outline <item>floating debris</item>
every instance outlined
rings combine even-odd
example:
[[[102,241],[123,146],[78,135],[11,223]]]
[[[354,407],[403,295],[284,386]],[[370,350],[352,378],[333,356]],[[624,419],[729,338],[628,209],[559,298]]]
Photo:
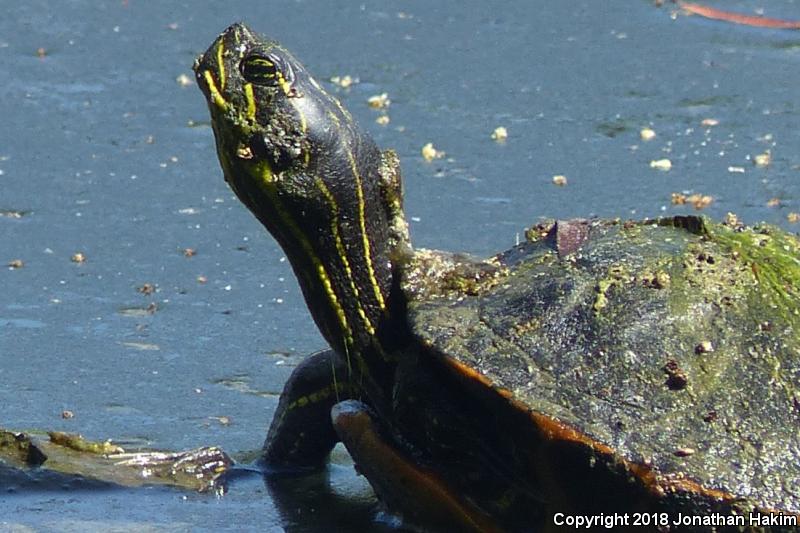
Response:
[[[446,155],[444,151],[440,151],[435,148],[432,143],[426,143],[421,150],[422,157],[429,162],[435,159],[441,159]]]
[[[506,140],[508,136],[508,133],[506,128],[502,126],[498,126],[500,127],[495,128],[492,134],[491,133],[491,138],[496,141],[501,142]]]
[[[552,178],[552,183],[557,186],[566,186],[568,182],[566,176],[562,175],[554,175]]]
[[[701,125],[705,127],[713,127],[718,125],[719,124],[719,120],[718,119],[710,118],[706,118],[701,121]]]
[[[196,281],[201,284],[205,284],[208,281],[206,276],[200,275],[198,277],[197,275]]]
[[[148,306],[144,308],[140,307],[128,307],[119,309],[119,314],[123,316],[140,317],[145,316],[152,315],[158,310],[158,306],[155,302],[151,302]]]
[[[29,214],[29,211],[19,210],[14,210],[10,209],[4,210],[0,209],[0,217],[10,218],[15,219],[19,219]]]
[[[688,195],[681,193],[671,193],[671,203],[674,205],[682,205],[689,204],[698,210],[706,208],[713,202],[714,198],[710,195],[694,194]]]
[[[157,344],[138,342],[122,342],[121,345],[143,351],[157,351],[161,349]]]
[[[10,261],[9,260],[8,267],[10,270],[14,270],[22,268],[24,266],[24,262],[20,259],[15,259]]]
[[[149,295],[154,293],[157,289],[156,285],[149,283],[145,283],[141,286],[137,287],[136,291],[144,295]]]
[[[353,85],[359,83],[359,79],[352,77],[349,75],[345,75],[343,76],[334,76],[330,78],[330,82],[342,88],[348,88]]]
[[[800,222],[800,213],[795,212],[791,212],[787,214],[787,221],[790,223],[795,223]]]
[[[182,73],[178,76],[177,76],[175,81],[182,87],[185,87],[190,86],[194,84],[194,81],[187,75]]]
[[[61,414],[61,418],[64,419],[70,419],[74,418],[74,414],[75,413],[70,410],[63,410]]]
[[[700,210],[705,208],[709,206],[715,200],[711,195],[706,195],[692,194],[687,199],[696,210]]]
[[[78,253],[74,253],[71,257],[71,261],[78,264],[82,264],[83,263],[87,260],[85,255],[81,252],[76,252]]]
[[[776,197],[772,197],[774,198],[769,199],[766,204],[769,207],[780,207],[781,203],[780,199]]]
[[[740,166],[729,166],[727,170],[731,173],[745,173],[745,168]]]
[[[390,117],[387,115],[380,115],[380,116],[376,118],[375,122],[380,125],[384,126],[390,123]]]
[[[698,15],[706,18],[744,25],[758,27],[781,29],[800,29],[800,21],[792,20],[788,20],[758,16],[747,15],[719,9],[694,3],[686,2],[678,0],[678,6],[688,13]]]
[[[196,255],[196,250],[192,248],[185,248],[182,252],[184,256],[188,258],[192,257]]]
[[[383,93],[381,94],[372,96],[368,98],[367,102],[370,107],[376,109],[384,109],[388,107],[391,103],[387,93]]]
[[[224,416],[210,416],[209,419],[217,421],[220,425],[224,426],[228,426],[232,423],[230,417],[226,416],[222,415]]]
[[[642,140],[646,142],[650,141],[656,137],[656,133],[653,129],[649,128],[645,127],[647,128],[642,128],[640,131],[640,137]]]
[[[769,149],[763,153],[754,156],[753,161],[756,167],[765,167],[770,165],[771,161],[771,153]]]
[[[669,159],[663,158],[665,159],[653,160],[650,163],[650,168],[652,168],[661,171],[668,171],[672,168],[672,164]]]
[[[37,47],[36,53],[37,57],[42,58],[46,57],[48,53],[46,49],[43,47],[39,47],[38,49]]]

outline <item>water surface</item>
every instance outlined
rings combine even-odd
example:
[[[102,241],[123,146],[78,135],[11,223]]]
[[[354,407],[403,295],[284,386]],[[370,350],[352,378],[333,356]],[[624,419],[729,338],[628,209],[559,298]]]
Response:
[[[800,135],[797,92],[800,81],[800,39],[796,32],[755,29],[671,14],[672,4],[659,9],[649,0],[490,3],[473,1],[370,1],[346,4],[317,1],[53,2],[33,0],[10,8],[0,22],[0,117],[0,264],[22,259],[23,268],[0,270],[0,425],[17,429],[42,428],[79,432],[90,438],[173,449],[216,443],[235,455],[259,448],[287,374],[306,354],[323,348],[283,253],[226,187],[218,167],[204,101],[193,83],[181,84],[193,61],[230,22],[241,20],[288,45],[320,81],[349,74],[360,81],[346,90],[327,82],[381,146],[395,148],[401,156],[413,239],[417,245],[488,254],[512,245],[524,227],[544,217],[640,217],[693,212],[692,206],[672,206],[671,193],[712,195],[706,214],[719,219],[732,211],[749,224],[763,220],[794,230],[786,215],[800,211]],[[38,531],[219,530],[315,531],[381,529],[368,487],[354,473],[345,454],[337,452],[334,466],[320,476],[265,485],[259,476],[239,476],[223,498],[161,489],[96,489],[0,477],[0,529],[28,526]],[[796,1],[712,2],[719,7],[800,19],[800,6]],[[379,126],[367,98],[387,92],[389,124]],[[429,141],[447,156],[426,163],[419,151]],[[489,137],[496,126],[507,127],[509,138],[500,144]],[[757,168],[752,159],[770,150],[772,165]],[[650,168],[651,160],[671,159],[668,173]],[[644,126],[657,132],[649,143],[639,139]],[[553,175],[567,176],[567,186],[553,185]],[[157,289],[150,295],[137,291],[147,283]],[[79,251],[85,262],[70,260]]]

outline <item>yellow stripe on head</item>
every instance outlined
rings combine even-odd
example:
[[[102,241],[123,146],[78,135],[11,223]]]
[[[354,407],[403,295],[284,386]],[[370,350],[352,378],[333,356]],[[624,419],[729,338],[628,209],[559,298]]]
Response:
[[[248,119],[254,120],[256,115],[256,102],[254,94],[253,85],[250,83],[245,83],[244,88],[245,95],[247,102],[247,109],[246,111]]]
[[[225,67],[223,59],[224,49],[224,44],[222,40],[220,40],[216,51],[217,69],[219,74],[220,82],[220,89],[224,89],[226,84],[226,74]]]
[[[203,73],[212,100],[215,104],[215,105],[225,112],[228,108],[229,104],[221,94],[212,75],[210,71],[206,70]]]

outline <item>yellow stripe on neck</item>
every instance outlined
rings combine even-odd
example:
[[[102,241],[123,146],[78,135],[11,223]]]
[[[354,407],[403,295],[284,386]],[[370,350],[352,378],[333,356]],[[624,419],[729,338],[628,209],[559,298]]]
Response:
[[[332,213],[331,228],[337,250],[348,278],[350,288],[353,293],[357,311],[363,323],[365,328],[370,335],[375,335],[375,330],[363,307],[360,299],[359,290],[354,278],[345,247],[339,231],[339,209],[334,197],[329,190],[322,179],[317,176],[316,183],[326,200]]]
[[[362,180],[351,148],[347,145],[346,149],[352,174],[355,180],[358,209],[359,228],[361,233],[364,256],[370,283],[373,289],[374,295],[380,309],[385,312],[386,307],[385,300],[383,295],[375,273],[371,255],[371,246],[366,229],[365,204],[363,191]],[[341,134],[342,126],[338,117],[333,113],[328,110],[327,115],[334,123]],[[341,106],[338,100],[332,98],[340,107],[345,114],[347,112]]]
[[[371,255],[371,247],[369,238],[366,229],[365,207],[362,182],[352,151],[348,150],[348,156],[353,174],[356,182],[356,189],[358,205],[358,212],[359,224],[362,236],[364,255],[370,280],[376,299],[381,310],[385,310],[386,307],[383,295],[374,270]]]
[[[312,264],[316,276],[321,283],[328,301],[338,320],[347,345],[352,346],[354,342],[352,331],[348,322],[345,311],[338,299],[329,276],[322,262],[315,252],[312,245],[302,230],[294,221],[291,215],[275,192],[273,181],[273,174],[267,163],[261,162],[252,167],[263,191],[269,198],[277,215],[281,220],[280,224],[289,230],[300,245],[304,254]]]

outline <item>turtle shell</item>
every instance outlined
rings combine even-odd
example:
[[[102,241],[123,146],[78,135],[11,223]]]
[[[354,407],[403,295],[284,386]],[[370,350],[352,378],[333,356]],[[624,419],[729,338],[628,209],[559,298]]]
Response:
[[[680,492],[682,502],[703,499],[713,503],[702,509],[732,512],[800,512],[800,246],[796,237],[771,227],[747,228],[716,224],[697,217],[676,217],[642,222],[576,221],[548,223],[529,229],[526,242],[481,263],[439,252],[417,251],[405,280],[411,330],[424,344],[443,356],[453,371],[502,395],[513,409],[528,413],[531,426],[550,440],[556,457],[567,443],[593,451],[579,460],[595,461],[599,455],[616,465],[616,474],[641,485],[659,499]]]

